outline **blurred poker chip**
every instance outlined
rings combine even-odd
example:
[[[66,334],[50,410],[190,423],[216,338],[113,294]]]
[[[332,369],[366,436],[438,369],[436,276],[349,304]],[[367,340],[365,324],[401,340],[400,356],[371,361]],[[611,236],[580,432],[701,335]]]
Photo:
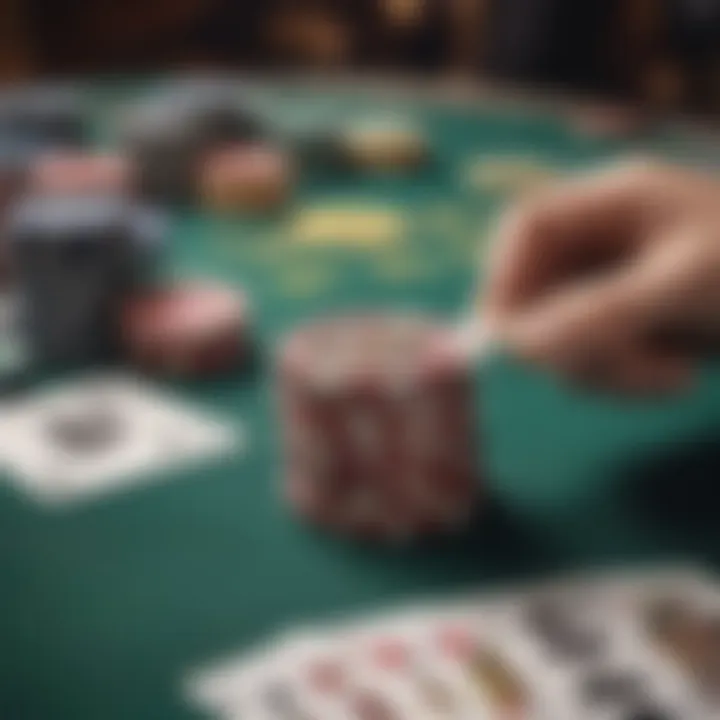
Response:
[[[111,194],[130,195],[133,188],[133,176],[132,165],[129,159],[120,154],[110,153],[96,153],[68,150],[55,150],[38,155],[30,165],[27,183],[30,192],[42,194],[90,195],[99,194]]]
[[[278,359],[278,389],[285,464],[285,498],[297,513],[311,522],[352,537],[379,542],[399,543],[464,527],[476,505],[478,490],[474,468],[474,421],[471,406],[469,359],[457,349],[452,329],[422,316],[395,314],[370,314],[323,319],[294,331],[281,346]]]
[[[24,339],[21,328],[20,303],[18,296],[9,292],[0,295],[0,393],[7,393],[23,388],[28,379],[31,371],[31,358],[27,344]]]
[[[200,194],[205,205],[217,211],[259,213],[271,211],[282,205],[290,193],[293,175],[293,169],[289,156],[279,148],[263,144],[238,144],[214,151],[207,156],[201,165],[200,176]]]
[[[130,361],[151,372],[187,377],[205,376],[228,372],[238,368],[249,359],[251,351],[249,303],[244,293],[238,289],[201,281],[194,281],[178,285],[159,288],[131,297],[125,302],[121,315],[122,338],[126,356]]]

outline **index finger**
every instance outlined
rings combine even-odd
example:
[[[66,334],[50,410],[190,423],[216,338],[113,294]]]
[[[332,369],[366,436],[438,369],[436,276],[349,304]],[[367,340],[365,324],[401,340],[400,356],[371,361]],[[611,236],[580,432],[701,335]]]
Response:
[[[647,193],[647,185],[639,181],[635,172],[624,169],[612,169],[561,183],[513,208],[502,218],[491,247],[489,271],[485,297],[485,312],[489,317],[498,319],[522,309],[568,284],[580,282],[585,273],[608,265],[634,249],[640,226],[643,221],[641,197]]]

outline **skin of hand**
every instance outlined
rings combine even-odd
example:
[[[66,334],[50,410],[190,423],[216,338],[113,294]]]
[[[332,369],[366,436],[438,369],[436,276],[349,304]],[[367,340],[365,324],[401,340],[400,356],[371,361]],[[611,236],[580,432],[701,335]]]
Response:
[[[519,203],[502,216],[490,250],[484,317],[490,332],[513,352],[573,382],[622,393],[657,394],[680,390],[691,382],[697,362],[712,340],[720,349],[720,180],[692,170],[642,160],[624,163],[557,184]]]

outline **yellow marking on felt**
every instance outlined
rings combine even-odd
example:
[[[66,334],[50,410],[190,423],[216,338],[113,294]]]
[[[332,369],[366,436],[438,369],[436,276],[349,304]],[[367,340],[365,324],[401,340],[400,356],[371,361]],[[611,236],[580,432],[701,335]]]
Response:
[[[249,255],[262,261],[272,262],[286,259],[290,251],[291,245],[286,236],[276,234],[250,240],[247,244],[252,246],[249,250]]]
[[[283,292],[292,297],[307,297],[318,294],[326,290],[331,286],[333,278],[331,272],[324,268],[320,267],[309,267],[305,268],[296,268],[280,277],[279,284]]]
[[[555,169],[537,160],[518,157],[498,157],[486,156],[473,160],[464,167],[464,180],[469,187],[481,192],[502,192],[519,193],[536,189],[557,179],[559,172]]]
[[[362,248],[395,243],[405,235],[406,223],[402,215],[397,211],[382,207],[344,206],[324,206],[300,210],[291,224],[291,235],[296,241],[309,245],[341,246]]]
[[[237,231],[231,234],[225,233],[214,236],[213,242],[222,253],[234,258],[262,261],[266,260],[273,261],[286,256],[290,245],[287,236],[277,232],[263,232]]]
[[[465,218],[460,210],[454,204],[449,203],[432,207],[425,213],[421,213],[418,218],[421,230],[426,230],[434,234],[440,235],[445,237],[454,236],[463,230],[465,226]]]
[[[410,253],[386,253],[377,255],[375,260],[376,271],[378,275],[390,280],[409,280],[425,275],[428,269],[427,264],[419,262],[417,257]]]

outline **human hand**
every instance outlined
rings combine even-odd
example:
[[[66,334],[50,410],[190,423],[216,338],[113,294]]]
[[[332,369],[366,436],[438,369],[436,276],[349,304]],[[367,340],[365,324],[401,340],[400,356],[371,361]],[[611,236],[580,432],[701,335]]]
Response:
[[[515,206],[502,218],[491,251],[484,314],[489,331],[514,352],[569,379],[615,391],[653,393],[676,390],[686,385],[692,377],[693,367],[710,340],[720,343],[720,182],[713,177],[684,169],[644,162],[635,162],[606,169],[553,187]]]

